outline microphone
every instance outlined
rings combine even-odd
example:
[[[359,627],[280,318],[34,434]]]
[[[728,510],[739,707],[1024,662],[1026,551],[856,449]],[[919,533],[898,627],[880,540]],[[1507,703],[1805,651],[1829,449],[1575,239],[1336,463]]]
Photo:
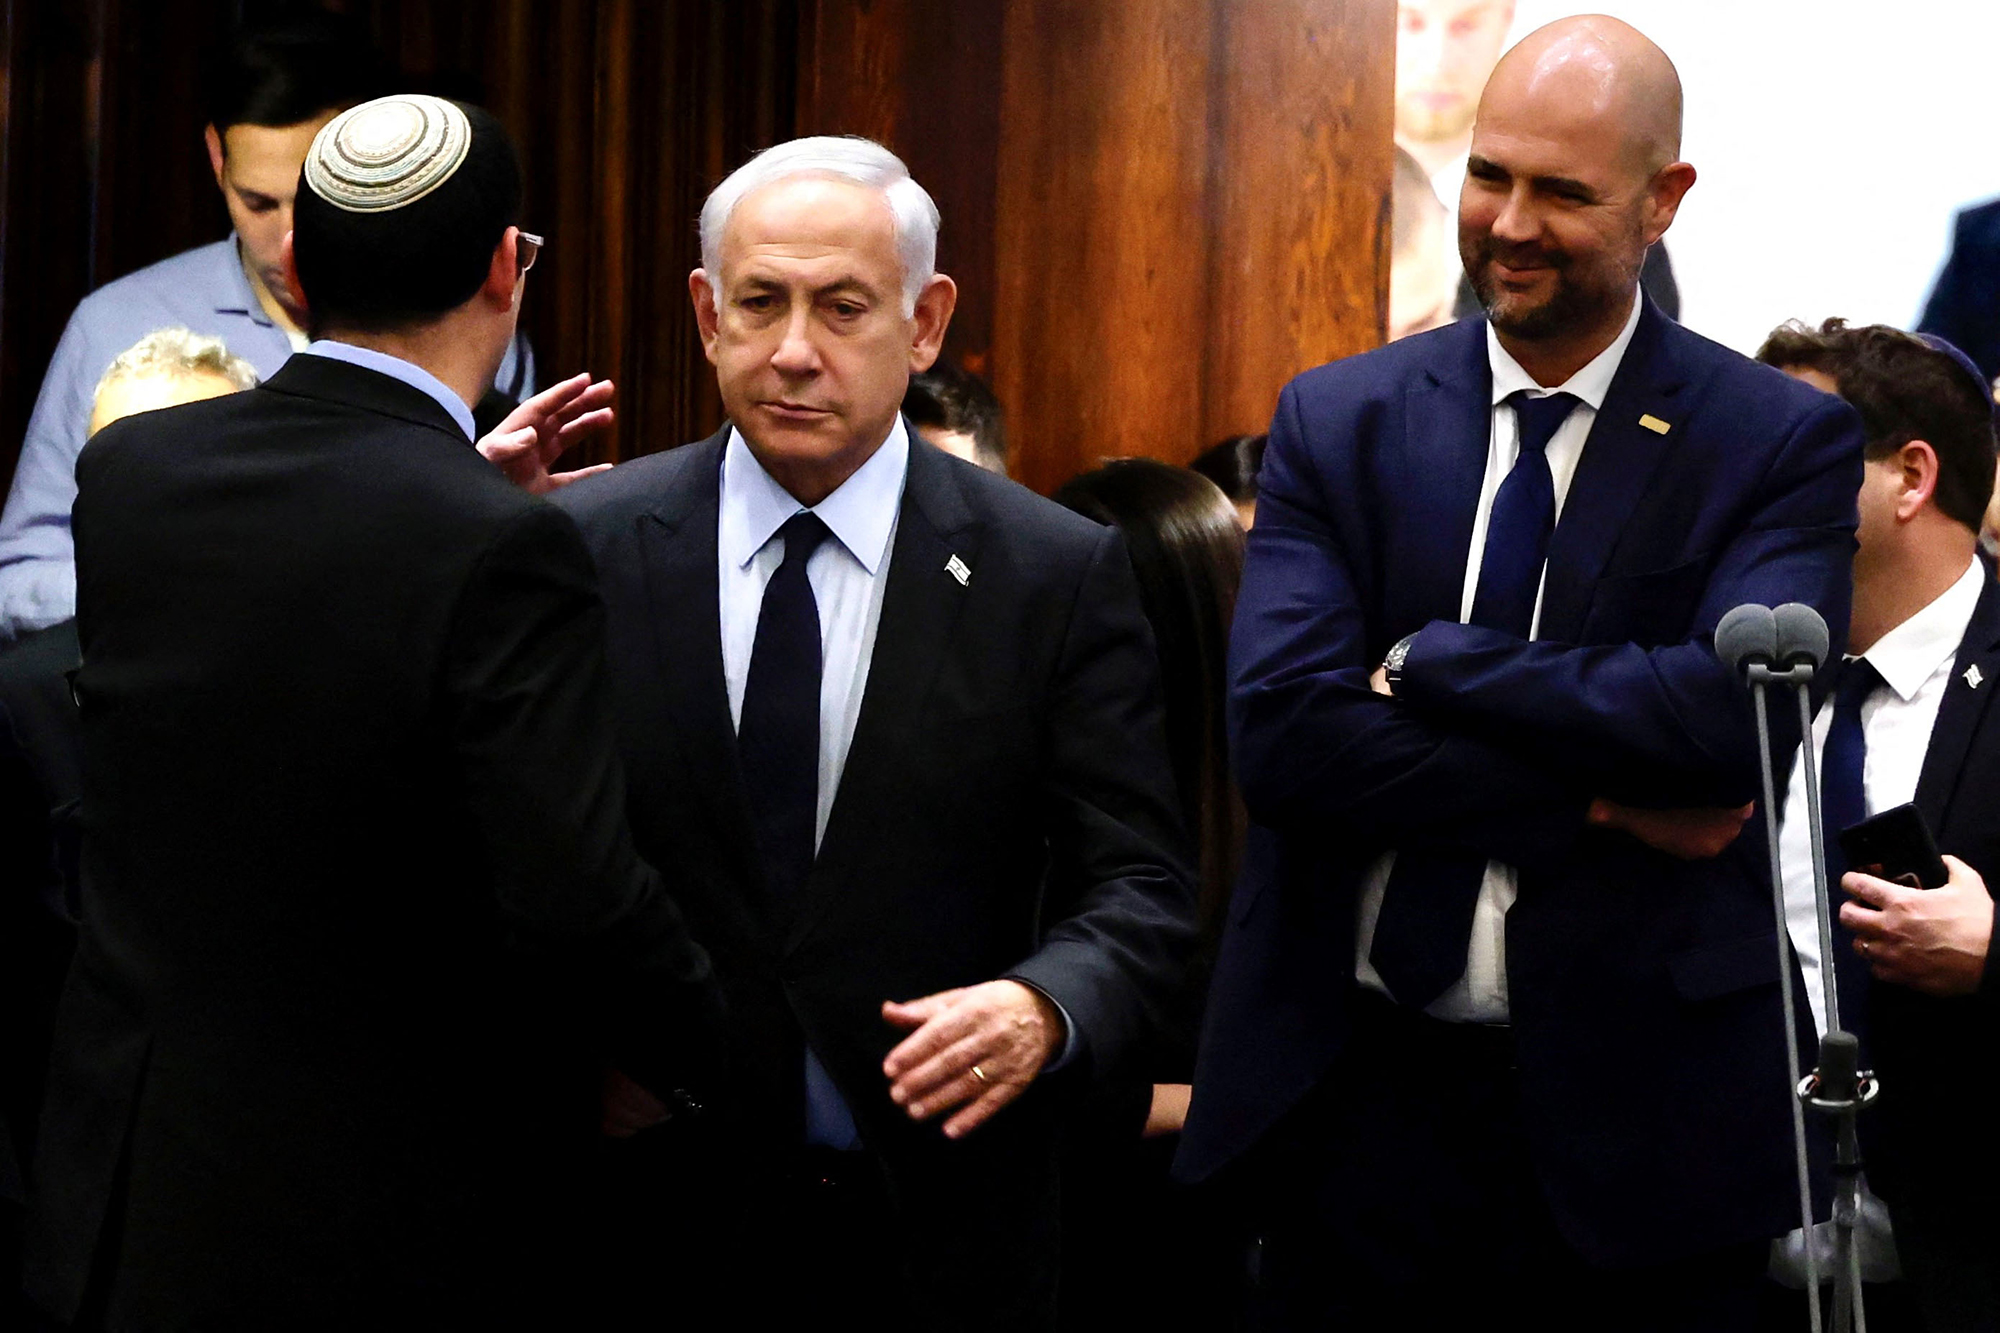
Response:
[[[1770,666],[1779,659],[1779,634],[1774,610],[1760,604],[1745,604],[1734,608],[1723,616],[1714,634],[1714,646],[1717,656],[1739,676],[1744,674],[1753,666]],[[1826,633],[1822,622],[1821,633]]]
[[[1775,623],[1777,662],[1780,667],[1809,666],[1816,672],[1823,666],[1830,650],[1830,635],[1826,623],[1819,613],[1807,604],[1787,603],[1777,607],[1770,613]]]

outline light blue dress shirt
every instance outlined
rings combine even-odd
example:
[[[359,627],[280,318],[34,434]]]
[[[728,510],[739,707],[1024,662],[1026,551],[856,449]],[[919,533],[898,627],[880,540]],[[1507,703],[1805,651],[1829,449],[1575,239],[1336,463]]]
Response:
[[[458,394],[421,366],[393,355],[331,339],[319,339],[302,349],[303,353],[343,362],[381,373],[419,390],[438,402],[453,418],[469,442],[476,438],[476,428],[470,408]]]
[[[25,436],[0,525],[0,642],[75,615],[75,580],[70,511],[75,498],[74,467],[87,435],[97,384],[112,362],[143,337],[163,327],[180,326],[218,338],[266,379],[296,350],[290,336],[270,319],[253,294],[233,236],[174,256],[105,285],[77,305],[49,364]],[[524,339],[515,340],[495,382],[511,390],[519,365],[521,396],[535,391],[534,358]]]
[[[900,414],[884,444],[834,492],[811,508],[833,535],[810,556],[806,571],[819,612],[822,641],[819,766],[814,846],[824,835],[865,693],[912,445]],[[763,469],[739,434],[732,427],[721,466],[718,547],[721,642],[731,722],[738,725],[764,590],[783,559],[784,543],[777,530],[805,507]],[[849,1109],[819,1059],[808,1049],[805,1069],[807,1142],[844,1150],[860,1144]],[[1065,1010],[1065,1042],[1050,1070],[1067,1062],[1076,1050],[1075,1027]]]

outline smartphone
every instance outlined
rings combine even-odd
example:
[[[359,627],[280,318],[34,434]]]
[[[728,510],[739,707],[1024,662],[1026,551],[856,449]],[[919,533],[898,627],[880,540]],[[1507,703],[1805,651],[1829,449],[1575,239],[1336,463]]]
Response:
[[[1841,831],[1837,836],[1848,867],[1913,888],[1929,889],[1944,886],[1949,874],[1927,825],[1916,806],[1907,803],[1882,812]]]

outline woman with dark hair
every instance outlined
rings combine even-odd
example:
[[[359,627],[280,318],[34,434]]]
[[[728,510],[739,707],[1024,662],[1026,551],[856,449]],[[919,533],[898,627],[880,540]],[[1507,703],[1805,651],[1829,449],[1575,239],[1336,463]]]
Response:
[[[1078,513],[1122,530],[1160,659],[1168,746],[1186,827],[1197,843],[1200,877],[1201,952],[1193,959],[1173,1039],[1155,1053],[1152,1066],[1094,1097],[1073,1134],[1066,1166],[1063,1313],[1064,1327],[1228,1327],[1241,1285],[1240,1247],[1215,1217],[1192,1208],[1166,1178],[1176,1134],[1185,1120],[1201,1007],[1241,849],[1245,817],[1229,773],[1225,714],[1227,637],[1243,563],[1245,534],[1230,498],[1204,476],[1147,457],[1114,461],[1069,481],[1053,498]]]
[[[1234,506],[1242,527],[1247,530],[1253,526],[1258,492],[1258,480],[1267,439],[1265,434],[1246,434],[1227,437],[1197,456],[1189,466],[1192,470],[1213,482]]]

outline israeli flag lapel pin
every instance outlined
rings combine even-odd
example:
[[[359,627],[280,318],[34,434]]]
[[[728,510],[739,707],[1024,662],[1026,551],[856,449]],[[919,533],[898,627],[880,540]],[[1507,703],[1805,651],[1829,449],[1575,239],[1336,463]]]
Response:
[[[945,565],[946,571],[953,576],[962,587],[969,584],[970,569],[957,554],[952,554]]]
[[[1977,664],[1972,664],[1966,669],[1963,676],[1969,688],[1976,689],[1982,684],[1984,678]]]

